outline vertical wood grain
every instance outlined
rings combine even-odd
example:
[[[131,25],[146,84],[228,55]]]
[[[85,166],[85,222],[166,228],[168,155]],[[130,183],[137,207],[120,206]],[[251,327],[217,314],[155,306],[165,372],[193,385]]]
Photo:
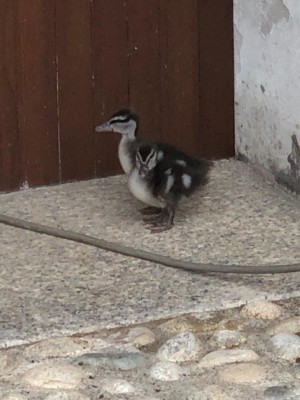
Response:
[[[56,16],[57,32],[58,85],[59,129],[60,140],[61,172],[62,181],[70,181],[90,178],[95,175],[95,161],[94,157],[95,137],[93,126],[93,93],[92,86],[93,82],[92,61],[91,4],[91,0],[70,0],[66,1],[56,0],[57,10]]]

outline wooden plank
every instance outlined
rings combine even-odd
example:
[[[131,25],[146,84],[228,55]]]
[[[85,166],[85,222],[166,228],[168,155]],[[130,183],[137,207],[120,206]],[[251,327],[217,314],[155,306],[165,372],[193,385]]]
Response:
[[[160,139],[161,135],[160,128],[160,65],[159,6],[159,0],[149,0],[145,1],[129,0],[127,2],[129,33],[129,91],[130,105],[137,111],[141,118],[141,123],[140,130],[142,134],[154,139]]]
[[[161,140],[168,140],[167,133],[169,130],[169,102],[168,79],[168,25],[167,21],[168,11],[168,4],[169,0],[159,0],[159,35],[160,57],[160,124]]]
[[[57,10],[56,14],[57,24],[58,82],[59,119],[60,137],[61,171],[62,181],[70,181],[90,178],[95,175],[95,166],[94,153],[95,137],[93,123],[92,56],[91,11],[91,0],[71,0],[65,1],[57,0]]]
[[[182,0],[168,0],[167,5],[167,9],[161,16],[161,29],[166,29],[167,40],[166,61],[162,66],[165,70],[167,82],[161,97],[167,97],[167,100],[163,99],[165,110],[163,117],[167,122],[163,121],[164,130],[162,136],[164,140],[177,146],[191,154],[199,154],[201,149],[199,142],[199,87],[198,83],[199,79],[198,46],[198,4],[197,0],[186,0],[183,5]],[[162,19],[165,15],[165,21]]]
[[[203,154],[207,156],[219,158],[234,156],[234,74],[233,41],[233,4],[232,0],[213,0],[207,1],[203,0],[199,0],[199,34],[200,68],[199,82],[200,88],[200,123],[201,143]]]
[[[0,192],[14,190],[20,187],[21,181],[20,156],[18,124],[17,75],[17,37],[18,33],[16,29],[16,0],[2,0],[0,3],[0,51],[1,55],[0,60],[0,150]]]
[[[94,118],[95,126],[103,122],[119,109],[129,106],[128,85],[128,45],[127,36],[128,34],[126,1],[112,0],[95,0],[93,8],[93,47],[94,69]],[[121,169],[118,159],[117,149],[120,138],[119,134],[106,133],[96,134],[96,166],[97,176],[102,176],[120,173]]]
[[[20,64],[22,71],[20,75],[19,108],[19,122],[25,185],[34,186],[56,183],[59,179],[59,169],[57,123],[56,80],[55,20],[55,2],[50,2],[46,0],[18,0],[18,12],[20,39]]]

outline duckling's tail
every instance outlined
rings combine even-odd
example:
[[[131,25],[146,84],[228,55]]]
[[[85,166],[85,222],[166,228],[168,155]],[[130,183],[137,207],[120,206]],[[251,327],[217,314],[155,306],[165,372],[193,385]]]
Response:
[[[209,179],[209,175],[210,171],[214,164],[215,163],[211,160],[206,159],[202,158],[198,158],[197,161],[197,167],[194,172],[193,177],[195,184],[195,186],[200,187],[204,186],[208,183]]]

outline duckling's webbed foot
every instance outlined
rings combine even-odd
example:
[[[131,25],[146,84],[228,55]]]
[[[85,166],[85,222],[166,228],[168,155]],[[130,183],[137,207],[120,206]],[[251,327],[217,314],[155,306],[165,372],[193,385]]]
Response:
[[[144,215],[151,215],[151,216],[160,214],[162,211],[162,209],[161,208],[149,206],[150,207],[146,207],[140,210],[141,214]]]
[[[173,219],[174,221],[175,210],[172,208],[164,208],[158,217],[154,217],[151,219],[143,220],[146,222],[146,226],[151,232],[152,233],[158,233],[166,231],[171,229],[174,224]]]
[[[147,225],[151,225],[161,223],[165,221],[167,217],[167,214],[165,209],[161,209],[159,213],[158,214],[146,215],[143,219],[143,220]]]

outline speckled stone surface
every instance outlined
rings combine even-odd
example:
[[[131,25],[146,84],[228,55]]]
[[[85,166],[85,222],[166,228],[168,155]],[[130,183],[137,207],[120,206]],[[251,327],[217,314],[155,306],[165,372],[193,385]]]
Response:
[[[121,256],[90,247],[13,228],[2,225],[0,233],[0,346],[7,345],[49,336],[163,318],[190,312],[198,313],[240,305],[251,299],[262,297],[277,299],[300,295],[300,273],[272,276],[203,276],[176,270]],[[0,196],[0,208],[2,213],[50,225],[63,227],[178,257],[206,262],[223,262],[225,271],[228,262],[245,264],[297,262],[300,257],[299,201],[282,190],[269,184],[248,166],[236,161],[223,161],[217,163],[212,173],[211,182],[202,194],[187,202],[179,210],[175,228],[163,234],[152,235],[144,228],[137,210],[140,206],[128,193],[124,176],[25,191]]]
[[[268,184],[266,180],[249,166],[239,161],[231,160],[217,162],[211,173],[211,181],[204,191],[187,200],[182,202],[175,221],[176,225],[172,230],[159,234],[151,234],[144,226],[138,209],[144,207],[130,195],[126,185],[126,178],[122,176],[38,189],[0,196],[0,208],[2,213],[53,226],[57,226],[133,246],[183,259],[204,262],[248,264],[292,263],[300,260],[300,201],[285,192],[279,187]]]

